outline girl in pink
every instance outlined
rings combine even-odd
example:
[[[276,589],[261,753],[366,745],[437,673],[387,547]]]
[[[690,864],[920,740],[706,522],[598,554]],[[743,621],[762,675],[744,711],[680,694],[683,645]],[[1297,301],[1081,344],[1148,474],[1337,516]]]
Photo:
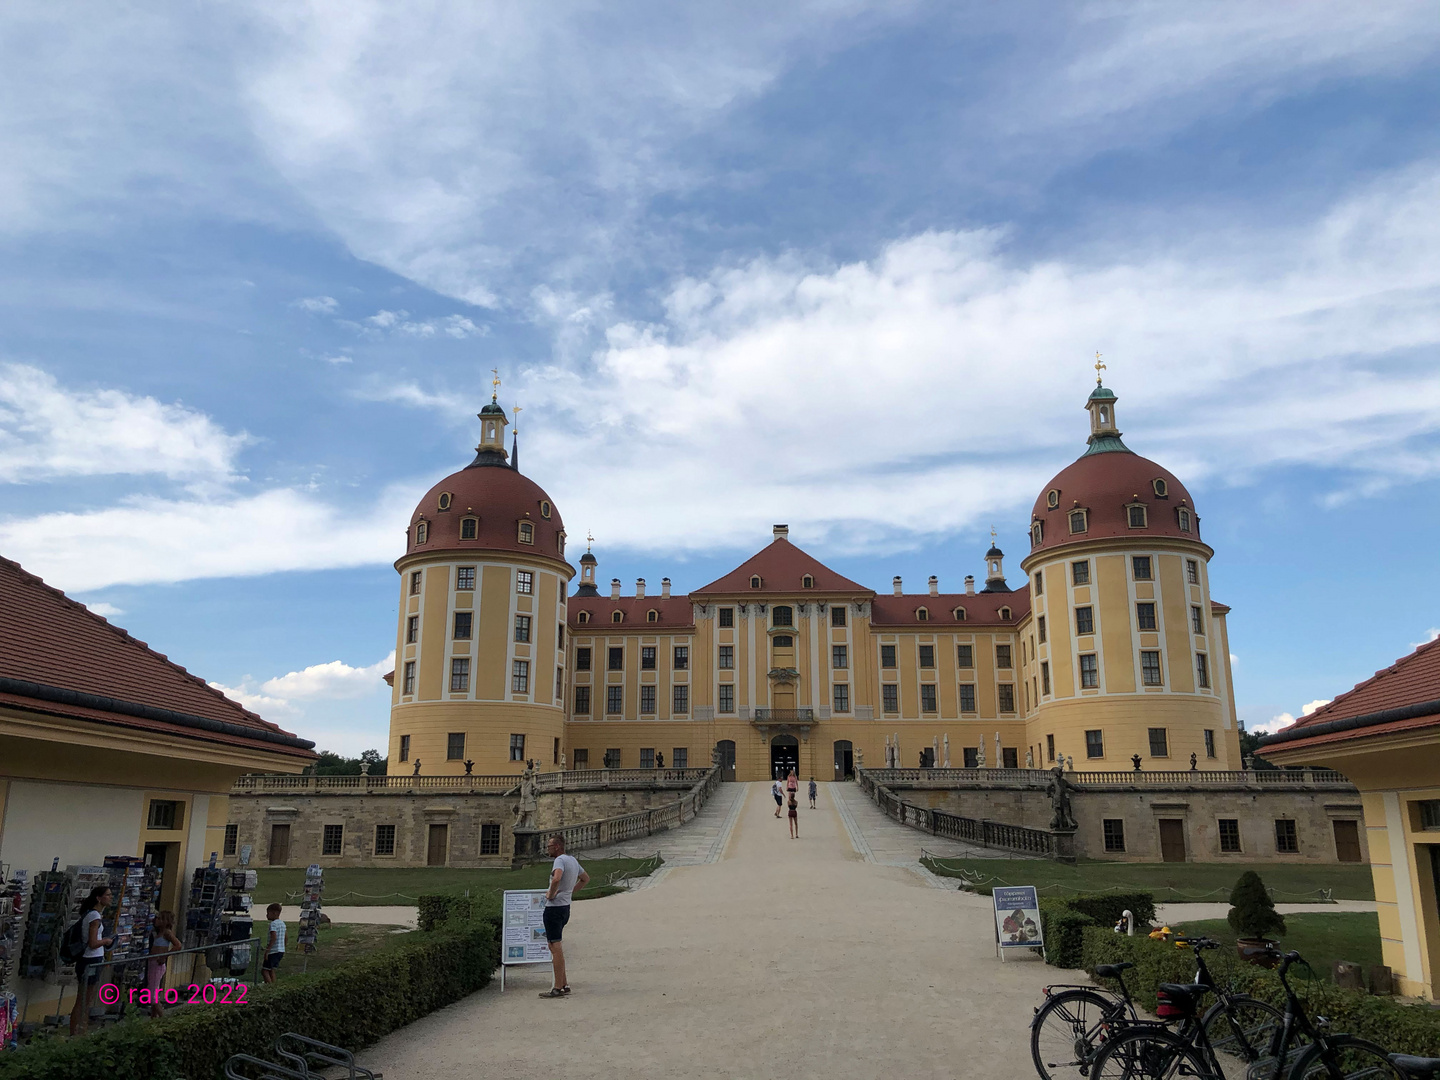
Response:
[[[147,969],[146,988],[150,991],[151,1013],[152,1018],[160,1018],[164,1011],[157,992],[161,988],[168,964],[167,954],[183,947],[174,932],[174,913],[167,910],[157,913],[154,920],[152,941]]]

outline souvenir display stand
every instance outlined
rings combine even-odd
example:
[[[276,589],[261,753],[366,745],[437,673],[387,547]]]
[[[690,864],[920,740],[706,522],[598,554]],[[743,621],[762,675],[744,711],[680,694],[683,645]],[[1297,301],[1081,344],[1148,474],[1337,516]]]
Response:
[[[323,887],[323,869],[317,864],[310,864],[307,869],[302,899],[298,939],[306,958],[302,971],[308,967],[308,955],[316,950],[321,914]]]
[[[20,975],[27,979],[40,979],[55,971],[59,965],[58,952],[63,935],[70,922],[72,887],[71,874],[53,868],[36,874],[31,890],[27,914],[24,944],[20,956]]]
[[[256,887],[257,877],[254,871],[225,869],[216,866],[216,857],[212,855],[210,866],[197,868],[194,872],[185,926],[185,947],[223,946],[233,942],[243,943],[236,947],[211,949],[206,955],[206,965],[212,969],[227,970],[233,973],[246,971],[252,958],[248,941],[253,935],[250,892]]]
[[[254,935],[251,892],[256,888],[258,880],[256,871],[240,869],[227,870],[227,888],[221,920],[220,941],[239,943],[228,949],[228,968],[232,975],[241,975],[249,968],[252,958],[252,948],[249,942]]]
[[[150,949],[154,917],[160,894],[161,872],[143,857],[129,856],[108,856],[102,861],[114,896],[112,905],[103,916],[114,940],[109,953],[111,961],[133,960],[145,957]],[[143,986],[146,965],[142,963],[127,963],[116,971],[118,986]]]
[[[18,999],[15,993],[25,921],[25,907],[28,884],[26,871],[16,871],[13,877],[8,874],[6,864],[0,864],[0,1052],[15,1047],[18,1022]]]

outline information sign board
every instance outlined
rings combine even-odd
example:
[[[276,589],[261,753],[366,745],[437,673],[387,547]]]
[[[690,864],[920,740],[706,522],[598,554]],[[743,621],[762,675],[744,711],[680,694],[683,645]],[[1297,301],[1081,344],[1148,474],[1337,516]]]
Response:
[[[996,942],[1003,958],[1003,950],[1010,948],[1035,948],[1044,946],[1037,891],[1034,886],[1016,886],[1002,887],[996,886],[992,893],[996,931]]]
[[[502,965],[547,964],[552,962],[543,922],[543,915],[546,905],[547,889],[534,890],[508,890],[503,893]]]

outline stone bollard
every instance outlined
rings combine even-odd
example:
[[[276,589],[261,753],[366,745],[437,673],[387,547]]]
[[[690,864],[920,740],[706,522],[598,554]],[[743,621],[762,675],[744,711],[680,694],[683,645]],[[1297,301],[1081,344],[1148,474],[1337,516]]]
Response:
[[[1332,977],[1335,984],[1342,988],[1353,990],[1363,990],[1363,975],[1360,965],[1345,961],[1335,961],[1332,967]]]
[[[1388,996],[1394,994],[1394,983],[1392,970],[1388,966],[1383,965],[1371,965],[1367,970],[1367,981],[1369,992],[1375,995]]]

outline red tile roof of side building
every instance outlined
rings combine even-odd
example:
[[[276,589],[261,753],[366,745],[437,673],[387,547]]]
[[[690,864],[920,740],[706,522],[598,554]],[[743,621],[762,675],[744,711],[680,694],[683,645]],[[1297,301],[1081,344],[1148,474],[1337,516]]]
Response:
[[[252,713],[153,649],[8,559],[0,558],[0,704],[21,710],[133,728],[313,759],[313,745]]]
[[[871,627],[900,627],[922,629],[927,627],[962,628],[977,626],[1013,627],[1030,612],[1030,598],[1028,589],[1023,588],[1010,592],[900,595],[876,595],[872,601]],[[1007,620],[1001,617],[1000,608],[1009,607],[1011,617]],[[957,609],[964,609],[964,620],[956,618]],[[918,611],[925,608],[927,618],[921,621]]]
[[[1440,638],[1417,647],[1414,651],[1298,721],[1262,741],[1261,745],[1287,751],[1389,735],[1421,728],[1440,725]]]
[[[597,597],[571,596],[567,602],[568,621],[572,630],[597,631],[603,628],[609,631],[617,627],[626,630],[645,629],[654,630],[695,629],[691,601],[685,596],[623,596],[616,598],[602,595]],[[616,625],[611,618],[615,610],[622,613],[622,622]],[[589,613],[589,623],[580,623],[579,618],[581,611]],[[656,622],[650,622],[647,615],[653,610],[657,613]]]
[[[729,573],[693,592],[694,596],[743,594],[750,593],[799,593],[803,590],[820,593],[843,593],[849,595],[870,595],[872,590],[837,573],[783,537],[778,538]],[[761,578],[761,585],[757,590],[751,587],[751,578],[757,575]],[[802,581],[806,575],[813,577],[813,585],[807,590]]]

